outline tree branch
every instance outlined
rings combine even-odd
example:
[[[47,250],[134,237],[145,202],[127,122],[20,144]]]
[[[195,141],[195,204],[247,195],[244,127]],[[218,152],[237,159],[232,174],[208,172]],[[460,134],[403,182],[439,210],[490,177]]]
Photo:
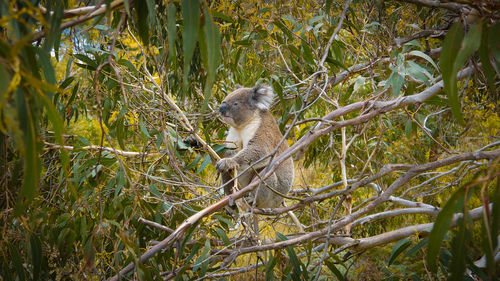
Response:
[[[64,23],[65,24],[61,24],[60,29],[61,31],[67,28],[77,25],[95,17],[101,15],[110,10],[112,10],[122,5],[124,0],[116,0],[110,3],[109,9],[105,4],[95,6],[91,6],[83,8],[73,9],[79,11],[74,11],[77,15],[80,13],[88,12],[86,15]],[[41,31],[34,34],[31,40],[33,42],[38,41],[47,35],[46,34],[45,31]],[[41,8],[42,12],[43,14],[43,10]]]
[[[116,149],[109,147],[94,145],[88,145],[90,146],[85,146],[77,149],[88,150],[92,150],[107,151],[112,152],[125,157],[152,157],[159,156],[162,154],[160,153],[153,153],[135,152],[125,151]],[[62,149],[71,151],[74,150],[74,147],[65,145],[63,146],[57,144],[45,142],[44,143],[47,147],[43,149],[45,150],[58,149]]]

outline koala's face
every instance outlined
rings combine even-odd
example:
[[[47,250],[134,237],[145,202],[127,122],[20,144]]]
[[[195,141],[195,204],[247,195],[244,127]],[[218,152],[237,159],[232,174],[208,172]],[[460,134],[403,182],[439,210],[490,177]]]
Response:
[[[273,93],[271,87],[264,85],[259,85],[252,88],[239,88],[227,96],[223,101],[219,109],[219,112],[226,123],[235,128],[243,126],[254,118],[258,114],[259,110],[268,110],[272,99]]]

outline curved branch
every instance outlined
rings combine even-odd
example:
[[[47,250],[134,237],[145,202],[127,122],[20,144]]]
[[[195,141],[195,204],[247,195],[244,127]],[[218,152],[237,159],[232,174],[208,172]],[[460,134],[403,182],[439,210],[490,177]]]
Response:
[[[429,234],[433,227],[434,223],[429,223],[425,224],[422,224],[410,226],[367,238],[355,239],[359,243],[350,249],[353,252],[358,252],[381,245],[397,241],[410,236],[417,234],[425,236]],[[483,212],[484,206],[482,206],[472,210],[468,212],[468,218],[473,220],[477,220],[481,218]],[[459,219],[464,215],[460,213],[455,215],[451,223],[450,228],[456,226]],[[491,208],[492,204],[488,207]]]
[[[66,22],[59,27],[61,31],[67,28],[72,27],[93,18],[103,14],[110,10],[114,9],[122,5],[123,5],[124,0],[116,0],[110,3],[109,10],[106,4],[94,6],[87,7],[83,8],[79,8],[80,10],[77,14],[81,13],[88,12],[86,15],[82,16],[70,21]],[[41,39],[46,36],[45,31],[41,31],[34,34],[31,40],[33,42],[37,41]]]

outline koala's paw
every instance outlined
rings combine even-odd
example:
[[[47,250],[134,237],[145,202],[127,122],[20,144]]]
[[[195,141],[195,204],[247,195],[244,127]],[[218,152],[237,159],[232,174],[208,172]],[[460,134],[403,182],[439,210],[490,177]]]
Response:
[[[223,173],[221,172],[226,172],[236,168],[239,166],[236,161],[231,158],[225,158],[220,160],[216,163],[215,168],[216,168],[218,172]]]

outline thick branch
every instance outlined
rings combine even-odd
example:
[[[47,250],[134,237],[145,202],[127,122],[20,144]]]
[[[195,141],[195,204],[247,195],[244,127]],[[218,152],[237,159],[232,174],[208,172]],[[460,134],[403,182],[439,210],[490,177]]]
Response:
[[[371,248],[393,242],[400,240],[404,238],[409,237],[418,233],[420,235],[428,235],[432,229],[434,223],[429,223],[425,224],[410,226],[367,238],[355,239],[359,243],[355,245],[352,249],[353,252],[359,252]],[[482,215],[484,206],[482,206],[472,210],[468,212],[468,218],[475,220],[480,219]],[[453,219],[450,227],[453,227],[457,225],[458,221],[462,216],[462,214],[456,214]]]

